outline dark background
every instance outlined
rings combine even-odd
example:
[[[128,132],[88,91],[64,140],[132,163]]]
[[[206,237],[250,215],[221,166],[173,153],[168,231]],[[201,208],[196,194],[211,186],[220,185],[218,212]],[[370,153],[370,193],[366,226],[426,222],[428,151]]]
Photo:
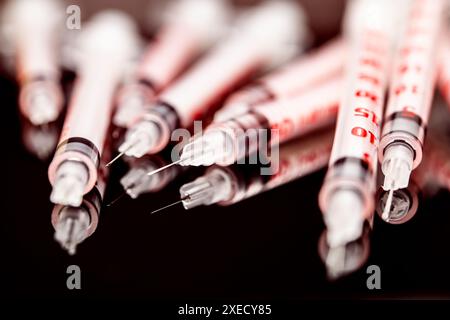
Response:
[[[325,270],[317,252],[317,241],[324,227],[316,198],[326,171],[319,172],[277,189],[229,207],[210,206],[187,211],[178,206],[157,215],[150,215],[151,210],[177,199],[179,185],[196,177],[196,172],[190,172],[158,194],[143,196],[137,200],[123,199],[111,208],[104,208],[97,231],[79,246],[76,256],[68,256],[53,239],[53,229],[50,222],[52,205],[49,201],[50,187],[47,177],[47,163],[43,163],[27,152],[21,142],[21,124],[17,106],[17,85],[1,72],[0,83],[0,100],[3,110],[4,169],[6,176],[1,224],[4,248],[2,263],[6,269],[2,276],[14,298],[69,298],[76,297],[177,299],[181,301],[198,298],[205,299],[285,299],[296,301],[301,299],[392,298],[450,298],[450,254],[448,247],[450,240],[450,206],[448,191],[440,191],[434,198],[423,201],[416,217],[405,225],[388,225],[376,217],[372,241],[372,253],[367,265],[375,264],[381,267],[381,290],[369,291],[366,286],[366,265],[360,271],[335,282],[326,280]],[[312,19],[316,45],[338,33],[343,1],[312,1],[303,1]],[[82,289],[70,291],[66,287],[66,267],[72,264],[80,265],[82,272]],[[106,196],[106,203],[121,192],[118,180],[126,169],[122,163],[114,166]],[[130,9],[138,8],[137,1],[130,1]],[[94,8],[99,2],[89,1]],[[109,1],[119,6],[120,1]]]

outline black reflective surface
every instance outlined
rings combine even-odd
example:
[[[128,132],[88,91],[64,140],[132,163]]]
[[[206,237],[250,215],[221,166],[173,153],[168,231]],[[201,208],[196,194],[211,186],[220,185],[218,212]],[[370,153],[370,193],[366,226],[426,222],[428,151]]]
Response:
[[[368,262],[360,271],[335,282],[328,281],[316,247],[323,228],[322,216],[317,204],[317,196],[325,171],[319,172],[277,189],[229,207],[211,206],[185,211],[180,205],[150,216],[152,210],[177,199],[179,185],[195,178],[200,171],[194,169],[157,194],[145,195],[136,200],[126,198],[103,210],[96,233],[80,245],[76,256],[68,256],[53,239],[53,229],[49,220],[53,205],[49,202],[50,187],[47,177],[47,163],[41,161],[26,151],[21,140],[21,124],[16,103],[17,89],[15,83],[3,75],[0,79],[0,101],[2,106],[3,136],[3,183],[2,237],[5,247],[2,258],[6,270],[3,276],[6,290],[14,297],[43,298],[99,297],[172,299],[209,298],[257,299],[262,298],[292,299],[353,298],[450,298],[450,204],[448,191],[440,191],[433,198],[423,201],[415,218],[404,225],[387,225],[376,216],[371,245],[372,251]],[[122,162],[113,167],[105,198],[106,204],[122,191],[118,180],[127,171]],[[82,289],[70,291],[66,286],[66,268],[72,264],[80,265],[82,273]],[[366,284],[366,267],[372,263],[381,267],[381,290],[368,290]]]

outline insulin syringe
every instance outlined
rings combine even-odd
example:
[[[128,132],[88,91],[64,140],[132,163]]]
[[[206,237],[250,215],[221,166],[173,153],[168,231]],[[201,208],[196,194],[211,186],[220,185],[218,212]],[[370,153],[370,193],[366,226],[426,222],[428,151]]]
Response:
[[[447,29],[442,38],[441,48],[440,51],[439,68],[439,72],[438,83],[440,91],[445,100],[447,104],[448,108],[450,108],[450,33]]]
[[[198,206],[216,204],[224,206],[233,204],[290,182],[325,167],[330,155],[332,144],[333,131],[328,129],[281,146],[277,154],[272,153],[266,168],[261,164],[254,165],[238,164],[226,167],[216,166],[209,167],[204,175],[191,182],[184,185],[180,188],[181,200],[175,203],[182,202],[185,209],[191,209]],[[168,206],[155,211],[160,211]],[[263,168],[269,170],[263,172]]]
[[[77,72],[78,74],[58,146],[48,171],[49,179],[53,187],[51,198],[52,202],[64,205],[79,206],[82,201],[83,195],[89,192],[95,185],[97,178],[97,171],[111,117],[114,92],[122,77],[124,65],[133,58],[137,48],[137,43],[135,25],[129,17],[117,11],[105,11],[93,17],[91,21],[84,25],[79,38],[79,46],[81,54]]]
[[[193,59],[215,42],[222,34],[230,14],[226,1],[220,0],[216,1],[204,0],[183,0],[170,3],[163,17],[163,21],[154,41],[149,45],[137,67],[134,77],[120,90],[117,99],[117,109],[112,122],[117,126],[125,127],[131,124],[155,98],[157,94],[175,79]]]
[[[394,191],[408,186],[410,174],[420,163],[422,159],[424,136],[430,114],[437,74],[437,59],[445,4],[445,0],[413,0],[410,4],[406,22],[400,36],[394,62],[388,102],[384,118],[382,134],[379,147],[379,158],[384,176],[383,189],[389,191],[392,195]],[[384,214],[385,221],[390,212],[386,210]],[[389,209],[389,204],[385,207]]]
[[[278,70],[272,72],[258,79],[252,84],[233,94],[228,98],[223,107],[216,112],[214,116],[214,121],[223,121],[245,112],[258,105],[279,99],[297,95],[312,87],[335,77],[341,74],[345,58],[345,41],[341,38],[337,38],[332,40],[315,50],[302,56]]]
[[[305,32],[303,24],[303,14],[295,3],[286,1],[270,1],[251,10],[238,19],[236,30],[227,38],[210,52],[169,87],[161,93],[157,102],[146,111],[141,117],[127,132],[124,143],[119,147],[120,155],[125,154],[129,156],[140,157],[147,153],[155,153],[163,149],[170,140],[170,135],[175,129],[190,127],[195,120],[200,118],[219,102],[231,89],[248,78],[252,73],[287,59],[297,52],[297,45],[299,40]]]
[[[345,34],[348,46],[348,58],[344,76],[346,80],[344,94],[341,100],[336,127],[336,131],[327,175],[319,195],[319,202],[327,229],[327,241],[330,248],[328,258],[335,262],[341,258],[346,244],[359,238],[362,234],[364,222],[373,213],[376,178],[378,137],[387,80],[388,68],[391,62],[393,44],[395,36],[393,32],[399,10],[397,2],[388,0],[375,1],[369,0],[357,0],[348,3],[345,21]]]
[[[14,53],[17,78],[20,85],[19,106],[22,113],[35,125],[42,125],[56,120],[61,113],[63,102],[63,95],[60,83],[59,56],[59,34],[64,27],[63,15],[64,11],[58,0],[10,0],[4,10],[2,18],[2,23],[7,30],[5,36]]]

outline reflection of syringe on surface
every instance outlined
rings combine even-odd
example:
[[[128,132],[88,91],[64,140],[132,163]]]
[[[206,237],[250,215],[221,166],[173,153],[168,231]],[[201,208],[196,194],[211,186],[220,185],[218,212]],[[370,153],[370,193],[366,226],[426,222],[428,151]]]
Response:
[[[170,140],[170,133],[179,128],[187,128],[192,126],[193,122],[209,112],[231,90],[256,72],[282,62],[293,56],[297,51],[295,44],[302,40],[304,17],[297,5],[288,1],[269,1],[257,7],[241,17],[236,24],[237,30],[210,51],[176,81],[160,94],[157,102],[142,115],[140,120],[135,123],[128,131],[125,137],[125,141],[119,148],[120,155],[124,154],[129,156],[140,157],[147,153],[155,153],[163,149]]]
[[[326,231],[323,232],[319,240],[318,249],[319,255],[326,267],[329,280],[334,280],[354,272],[361,268],[367,261],[370,253],[370,235],[372,230],[373,218],[372,214],[372,218],[366,221],[363,227],[363,231],[361,236],[355,240],[348,243],[344,246],[333,248],[330,247],[326,238]]]
[[[253,108],[268,102],[298,95],[312,88],[328,81],[340,75],[342,71],[346,47],[343,39],[337,38],[310,53],[307,53],[296,60],[279,69],[272,72],[256,80],[255,82],[231,95],[225,102],[223,107],[216,112],[214,116],[214,121],[223,121],[247,112]]]
[[[126,193],[134,200],[142,194],[157,192],[165,187],[176,178],[182,169],[182,167],[174,166],[150,176],[146,174],[160,167],[164,166],[169,162],[161,156],[157,155],[152,155],[150,156],[145,156],[139,159],[133,158],[125,158],[125,160],[129,165],[130,169],[122,178],[120,181]]]
[[[159,93],[183,71],[189,63],[218,39],[222,34],[230,14],[226,1],[222,0],[211,1],[207,0],[182,0],[171,3],[163,14],[163,21],[154,41],[150,43],[138,65],[133,79],[124,85],[119,92],[117,100],[117,109],[113,119],[114,124],[121,127],[130,126],[133,122],[156,97]]]
[[[270,173],[262,174],[261,169],[262,165],[251,165],[237,164],[227,167],[213,166],[208,168],[204,175],[190,183],[183,185],[180,189],[181,202],[186,210],[202,205],[209,205],[216,204],[225,206],[233,204],[285,184],[309,174],[324,167],[328,160],[330,153],[333,133],[330,129],[300,139],[281,146],[278,159],[271,156]]]
[[[35,125],[42,125],[56,120],[61,112],[63,103],[63,96],[60,81],[59,59],[58,54],[59,38],[58,34],[64,26],[63,9],[59,2],[54,0],[13,0],[8,2],[2,13],[2,22],[7,44],[9,44],[13,53],[17,76],[21,88],[19,99],[20,111]]]
[[[136,31],[133,21],[126,15],[116,11],[105,11],[93,17],[91,21],[85,24],[80,34],[79,43],[81,53],[75,85],[57,149],[48,170],[49,180],[53,187],[51,195],[51,202],[74,206],[80,206],[84,195],[89,192],[94,186],[97,180],[97,171],[111,117],[114,92],[123,75],[125,63],[133,57],[137,46]]]
[[[383,190],[381,187],[376,196],[377,205],[376,210],[379,216],[385,221],[391,224],[401,224],[405,223],[413,218],[417,211],[421,197],[423,186],[418,182],[418,173],[413,173],[411,180],[407,188],[398,189],[392,192]],[[386,207],[387,203],[391,204],[389,208]],[[393,197],[390,200],[389,197]]]
[[[54,152],[58,141],[59,135],[59,128],[57,122],[53,122],[40,126],[36,126],[30,123],[27,118],[21,118],[21,126],[22,140],[25,147],[30,153],[34,155],[42,161],[47,160]]]
[[[92,235],[97,228],[101,205],[102,203],[103,191],[100,191],[99,187],[96,185],[88,194],[84,195],[83,200],[81,205],[77,207],[67,206],[56,204],[54,207],[52,215],[52,224],[55,230],[55,240],[59,242],[63,248],[67,250],[71,255],[75,254],[77,245],[84,241],[88,237]]]

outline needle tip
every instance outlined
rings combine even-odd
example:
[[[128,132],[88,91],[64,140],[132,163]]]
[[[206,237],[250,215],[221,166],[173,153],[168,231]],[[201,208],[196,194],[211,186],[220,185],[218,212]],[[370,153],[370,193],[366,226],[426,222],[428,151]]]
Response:
[[[106,205],[106,207],[110,207],[118,201],[127,194],[127,191],[126,190],[123,192],[117,197],[112,201]]]
[[[155,174],[166,169],[175,165],[179,164],[182,160],[180,160],[182,159],[178,160],[169,164],[152,171],[147,173],[148,176],[154,175]]]
[[[116,161],[124,155],[124,152],[119,153],[114,159],[113,159],[105,165],[105,167],[109,167]]]
[[[149,214],[153,214],[166,209],[173,206],[183,202],[184,201],[188,199],[189,199],[189,195],[187,195],[179,200],[162,207],[159,208],[155,210],[154,210]]]
[[[392,188],[389,192],[387,200],[385,204],[385,207],[382,214],[382,218],[383,220],[388,222],[389,220],[389,216],[391,209],[393,199],[393,195],[394,191]]]

